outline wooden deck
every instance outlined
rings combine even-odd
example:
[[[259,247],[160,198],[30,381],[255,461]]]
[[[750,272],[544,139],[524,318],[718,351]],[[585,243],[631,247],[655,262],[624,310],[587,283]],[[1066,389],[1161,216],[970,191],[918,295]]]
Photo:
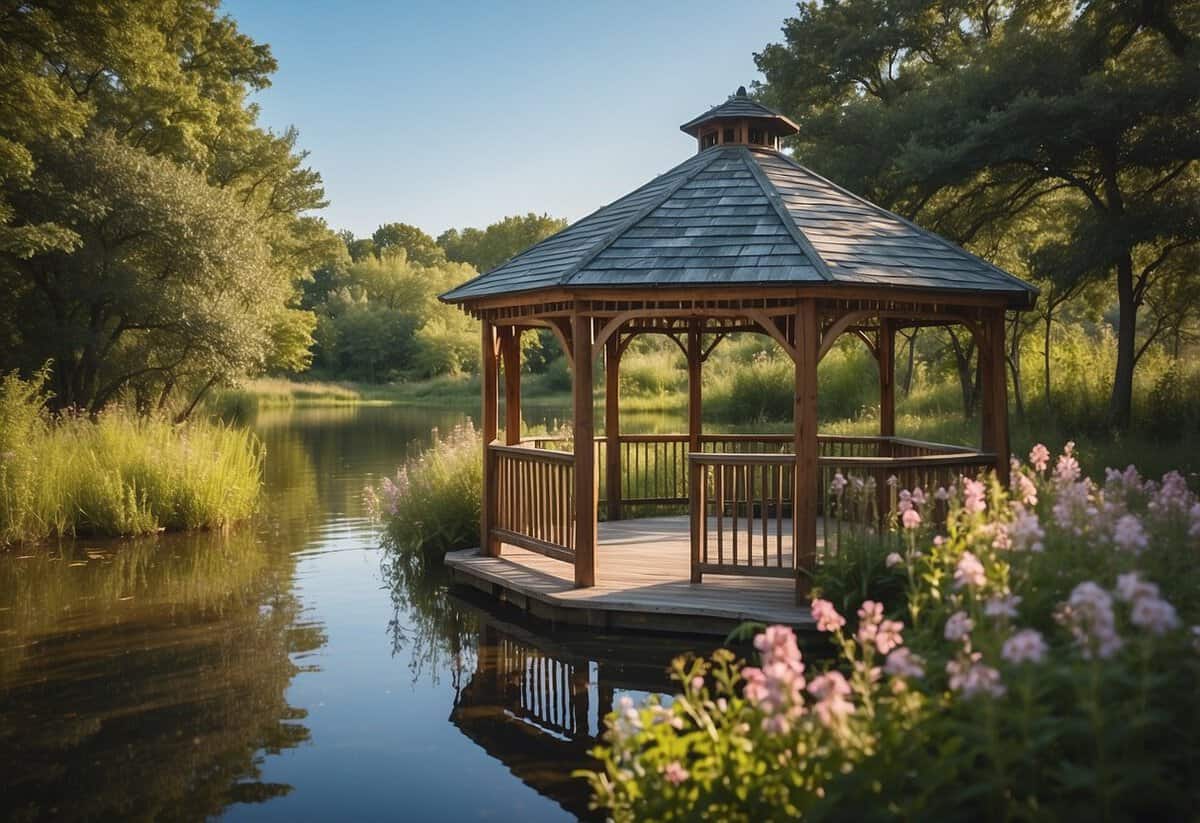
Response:
[[[814,628],[809,608],[796,606],[794,582],[777,578],[707,575],[701,584],[690,583],[690,543],[687,516],[603,522],[598,527],[597,585],[589,588],[575,589],[571,564],[506,544],[499,559],[480,555],[478,548],[449,553],[444,558],[455,583],[473,586],[542,619],[607,628],[677,633],[724,634],[743,621],[787,624],[805,632]],[[790,544],[784,561],[790,563]],[[785,532],[790,532],[790,522],[785,521]]]

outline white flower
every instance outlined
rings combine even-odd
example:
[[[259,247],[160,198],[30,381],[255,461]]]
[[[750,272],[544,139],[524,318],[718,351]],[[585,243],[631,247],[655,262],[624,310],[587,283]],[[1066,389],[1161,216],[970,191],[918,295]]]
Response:
[[[894,568],[903,564],[904,562],[903,558],[898,552],[892,552],[886,557],[885,564],[887,568]]]
[[[1135,601],[1130,612],[1130,622],[1137,627],[1145,630],[1154,635],[1161,635],[1172,629],[1177,628],[1180,622],[1175,609],[1169,602],[1159,597],[1141,597]]]
[[[1002,596],[998,595],[990,598],[984,603],[984,614],[991,618],[1002,618],[1013,619],[1017,617],[1017,607],[1022,600],[1021,596],[1013,595]]]
[[[1040,633],[1032,629],[1026,629],[1016,633],[1006,640],[1002,647],[1001,656],[1008,661],[1015,664],[1030,662],[1038,663],[1043,660],[1047,651],[1047,645]]]
[[[887,657],[884,667],[884,672],[891,676],[909,678],[921,678],[925,675],[924,661],[921,657],[913,653],[906,647],[901,647],[892,651]]]
[[[1148,539],[1141,522],[1137,516],[1132,514],[1125,514],[1115,524],[1112,537],[1113,544],[1119,549],[1138,555],[1148,547]]]
[[[1094,582],[1084,581],[1074,588],[1067,602],[1059,606],[1055,616],[1059,622],[1069,628],[1084,657],[1090,659],[1096,658],[1107,659],[1116,653],[1123,645],[1122,639],[1117,635],[1111,597],[1108,593]]]
[[[947,640],[956,641],[962,640],[968,636],[974,627],[974,622],[967,615],[964,611],[959,611],[950,616],[945,624],[944,635]]]
[[[1019,504],[1013,504],[1015,518],[1008,529],[1008,533],[1012,549],[1018,551],[1042,552],[1044,548],[1043,542],[1045,534],[1036,513],[1027,510]]]

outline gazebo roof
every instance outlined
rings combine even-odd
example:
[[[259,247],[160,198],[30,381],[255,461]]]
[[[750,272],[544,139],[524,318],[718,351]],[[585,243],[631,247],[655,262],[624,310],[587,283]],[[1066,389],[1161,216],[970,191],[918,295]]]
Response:
[[[1037,289],[938,236],[842,188],[774,150],[761,146],[728,143],[709,147],[627,195],[580,220],[501,265],[445,293],[441,299],[454,303],[544,289],[788,286],[842,286],[1004,296],[1012,307],[1030,306]],[[743,105],[744,98],[734,98],[724,105]],[[713,119],[710,111],[693,123]]]

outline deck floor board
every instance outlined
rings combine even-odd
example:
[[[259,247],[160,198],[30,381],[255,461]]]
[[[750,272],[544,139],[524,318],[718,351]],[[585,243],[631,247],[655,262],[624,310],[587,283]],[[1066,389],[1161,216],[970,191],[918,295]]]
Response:
[[[812,628],[810,609],[795,605],[794,582],[788,578],[706,575],[700,584],[690,583],[690,545],[688,517],[678,516],[599,523],[596,586],[579,590],[573,586],[573,567],[568,563],[505,544],[500,558],[483,557],[476,548],[447,554],[445,561],[455,575],[564,610],[650,615],[657,614],[708,619],[718,623],[750,620]],[[784,564],[791,566],[790,539],[784,543]],[[790,531],[790,523],[785,523],[785,534]]]

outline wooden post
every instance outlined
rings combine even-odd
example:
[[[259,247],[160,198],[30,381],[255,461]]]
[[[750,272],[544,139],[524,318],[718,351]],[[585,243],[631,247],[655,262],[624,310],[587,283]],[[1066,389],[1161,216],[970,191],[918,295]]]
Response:
[[[880,435],[884,437],[895,437],[895,328],[894,321],[882,317],[879,322],[879,328],[877,345],[880,394]]]
[[[503,363],[505,411],[505,444],[510,445],[519,445],[521,441],[522,419],[520,371],[520,330],[517,326],[499,329],[500,351]]]
[[[702,582],[702,573],[700,569],[702,548],[701,544],[704,524],[707,514],[705,508],[705,467],[689,458],[687,462],[689,502],[690,558],[690,581],[697,584]]]
[[[612,522],[622,518],[621,481],[620,415],[619,410],[619,366],[621,354],[619,330],[610,336],[605,345],[606,386],[605,391],[605,433],[606,457],[605,462],[607,519]]]
[[[702,425],[701,421],[702,403],[702,393],[701,328],[699,320],[690,320],[687,336],[688,402],[688,419],[689,451],[697,452],[701,451],[701,443]]]
[[[881,317],[879,323],[876,355],[879,375],[880,399],[880,435],[884,438],[893,438],[895,434],[895,328],[894,321]],[[889,488],[885,482],[877,482],[876,493],[876,500],[878,516],[878,526],[882,532],[885,525],[890,506]],[[879,457],[895,457],[894,444],[890,441],[880,442]]]
[[[1005,318],[1003,308],[989,312],[984,321],[983,338],[978,347],[980,360],[982,391],[981,431],[981,444],[984,451],[993,452],[996,456],[996,473],[1001,483],[1008,485],[1010,466],[1010,449],[1008,425],[1007,376],[1005,362]]]
[[[820,340],[815,300],[800,299],[796,314],[795,343],[794,431],[795,481],[793,500],[793,548],[796,578],[796,603],[802,603],[810,589],[816,560],[818,472],[817,455],[817,362]]]
[[[480,428],[483,442],[483,464],[480,535],[482,553],[494,557],[500,556],[500,542],[492,537],[492,530],[496,521],[498,488],[495,458],[490,446],[496,440],[498,423],[497,338],[495,327],[487,320],[482,321],[481,349],[482,353],[481,376],[482,395]]]
[[[576,309],[572,314],[572,345],[574,358],[573,381],[574,465],[575,529],[575,583],[577,587],[589,587],[595,585],[596,567],[596,541],[597,493],[593,411],[593,363],[592,348],[593,334],[591,317],[583,314]]]

